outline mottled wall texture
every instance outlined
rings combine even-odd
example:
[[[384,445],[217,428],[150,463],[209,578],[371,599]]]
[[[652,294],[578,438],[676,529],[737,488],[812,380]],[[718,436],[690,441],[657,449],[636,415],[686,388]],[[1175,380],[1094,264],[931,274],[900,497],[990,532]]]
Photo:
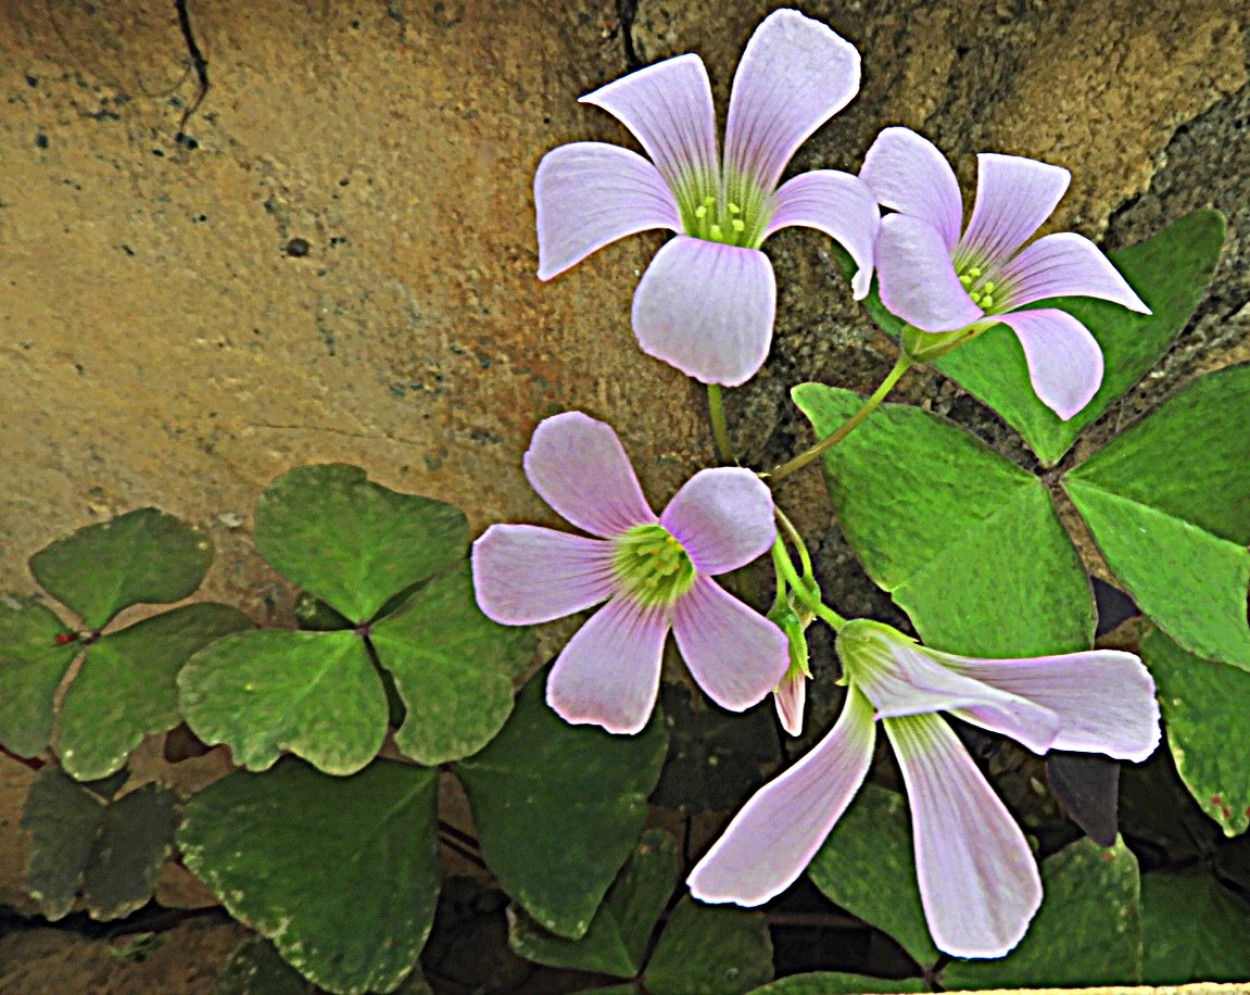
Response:
[[[743,42],[773,3],[682,0],[269,0],[186,0],[184,24],[173,0],[6,0],[0,7],[0,590],[32,591],[25,559],[57,534],[150,503],[204,526],[219,550],[206,593],[242,605],[261,622],[287,619],[290,594],[250,550],[251,511],[262,488],[286,468],[312,462],[358,462],[382,483],[461,504],[478,530],[494,519],[549,516],[524,483],[519,460],[535,422],[558,409],[581,408],[615,422],[658,503],[711,456],[700,393],[673,370],[637,352],[627,318],[633,287],[659,236],[624,241],[548,285],[537,282],[531,177],[543,152],[575,137],[629,142],[623,128],[575,98],[638,65],[688,50],[702,52],[722,100]],[[979,149],[1027,154],[1071,167],[1075,180],[1054,222],[1116,246],[1142,238],[1191,209],[1215,205],[1231,219],[1226,254],[1208,301],[1160,369],[1108,418],[1128,419],[1197,372],[1247,358],[1250,239],[1250,86],[1247,81],[1250,10],[1244,0],[812,0],[802,6],[856,43],[865,61],[861,96],[803,147],[792,168],[856,168],[879,127],[900,122],[926,133],[951,155],[966,182]],[[740,450],[761,464],[808,440],[785,395],[790,383],[812,378],[864,390],[888,368],[891,347],[858,313],[820,235],[791,229],[769,242],[782,287],[776,345],[764,374],[728,402]],[[1006,453],[1029,457],[991,415],[934,374],[910,374],[902,395],[989,431]],[[811,525],[829,529],[814,471],[788,484],[781,498]],[[210,84],[201,99],[195,52]]]

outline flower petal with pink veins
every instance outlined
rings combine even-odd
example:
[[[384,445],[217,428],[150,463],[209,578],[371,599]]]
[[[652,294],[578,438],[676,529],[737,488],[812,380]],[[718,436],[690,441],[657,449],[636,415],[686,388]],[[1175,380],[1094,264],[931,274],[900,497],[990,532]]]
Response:
[[[633,301],[632,324],[642,350],[702,382],[736,387],[755,374],[766,359],[771,343],[776,307],[776,288],[772,265],[763,253],[754,249],[734,247],[680,235],[662,246],[641,279]]]
[[[974,304],[959,280],[950,254],[939,231],[927,222],[902,214],[892,214],[882,219],[875,257],[881,300],[890,311],[918,329],[935,333],[953,331],[966,327],[983,318],[984,312]]]
[[[716,582],[705,576],[698,576],[690,589],[679,598],[673,610],[673,629],[678,648],[696,682],[715,703],[731,711],[742,711],[760,701],[776,687],[789,666],[789,643],[779,627],[722,589]]]
[[[856,48],[824,24],[793,10],[777,10],[762,21],[746,45],[734,78],[726,127],[725,160],[728,171],[752,179],[761,189],[773,190],[794,152],[813,132],[848,103],[860,89],[860,58]]]
[[[534,189],[536,206],[539,254],[538,277],[548,281],[599,249],[623,237],[649,229],[664,228],[682,230],[676,200],[654,165],[633,151],[602,143],[580,142],[561,146],[545,154],[536,172]]]
[[[982,152],[978,157],[978,184],[973,212],[959,247],[973,254],[981,264],[993,266],[1002,264],[1030,238],[1053,212],[1069,185],[1071,173],[1065,168],[1022,157]]]
[[[1017,335],[1024,353],[1032,386],[1039,399],[1064,420],[1068,420],[1083,409],[1096,394],[1102,382],[1104,362],[1100,346],[1085,326],[1074,317],[1058,309],[1038,309],[994,316],[996,320],[1009,325]]]
[[[654,708],[658,692],[663,647],[670,625],[663,607],[644,608],[626,596],[617,597],[592,616],[563,648],[548,677],[546,700],[555,712],[570,724],[596,724],[615,734],[635,734],[644,728]]]
[[[792,737],[797,737],[802,734],[806,695],[807,676],[801,671],[796,669],[786,674],[774,692],[774,702],[778,717],[785,732]]]
[[[918,882],[927,924],[937,948],[957,957],[1000,958],[1018,944],[1043,899],[1039,873],[1027,841],[1005,806],[987,783],[950,727],[937,715],[884,720],[886,731],[893,745],[906,786],[912,826]]]
[[[1009,296],[999,305],[1005,310],[1011,310],[1029,303],[1057,296],[1081,296],[1097,298],[1119,304],[1133,311],[1149,314],[1150,310],[1100,249],[1088,239],[1076,233],[1065,232],[1046,236],[1027,246],[1002,269],[1001,280],[1009,290]]]
[[[745,566],[769,550],[776,536],[774,507],[770,490],[756,473],[736,466],[701,470],[685,483],[661,514],[660,522],[681,544],[698,572],[714,576]]]
[[[576,527],[597,536],[618,537],[636,525],[657,523],[657,518],[645,499],[631,464],[614,430],[607,424],[575,411],[550,417],[537,425],[524,458],[525,474],[537,493],[558,513]]]
[[[606,110],[627,126],[643,146],[670,188],[677,190],[684,179],[694,172],[710,179],[717,176],[719,167],[714,110],[710,85],[704,64],[696,54],[686,54],[653,64],[610,83],[580,98],[581,102]]]
[[[879,208],[871,190],[858,178],[846,173],[829,170],[818,170],[801,174],[783,184],[775,195],[773,213],[762,237],[766,238],[779,229],[792,226],[810,227],[822,232],[841,244],[859,267],[851,283],[855,300],[866,297],[871,287],[874,249],[880,225]]]
[[[496,622],[508,625],[540,624],[581,611],[610,598],[619,589],[613,567],[613,549],[610,543],[530,525],[495,524],[472,545],[472,570],[477,602],[483,613]]]
[[[938,231],[948,256],[952,253],[959,239],[963,217],[961,192],[953,169],[935,145],[911,129],[891,126],[880,133],[866,154],[860,177],[871,189],[882,206],[925,221]]]
[[[861,787],[870,766],[875,738],[875,726],[867,700],[852,686],[838,722],[823,740],[797,763],[755,793],[692,872],[687,882],[694,897],[705,902],[733,902],[747,907],[761,904],[788,888],[806,868]]]

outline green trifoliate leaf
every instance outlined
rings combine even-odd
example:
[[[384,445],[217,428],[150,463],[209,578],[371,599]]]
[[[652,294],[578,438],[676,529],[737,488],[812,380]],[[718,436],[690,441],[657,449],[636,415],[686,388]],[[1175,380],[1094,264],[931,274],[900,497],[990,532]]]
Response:
[[[1199,656],[1250,669],[1250,631],[1245,614],[1250,571],[1250,447],[1245,426],[1250,425],[1250,365],[1239,365],[1199,378],[1063,479],[1064,487],[1085,520],[1108,564],[1146,614],[1184,649]]]
[[[750,995],[878,995],[907,995],[911,993],[924,993],[930,990],[920,978],[894,980],[836,972],[816,972],[788,977],[754,990]]]
[[[258,550],[276,570],[357,624],[370,620],[392,597],[463,558],[468,545],[468,526],[464,514],[449,504],[423,497],[398,493],[367,480],[365,470],[352,466],[337,464],[297,468],[276,479],[261,497],[256,510],[256,541]]]
[[[573,726],[563,721],[545,703],[543,693],[547,676],[546,669],[529,682],[518,697],[515,710],[501,732],[478,754],[457,764],[455,770],[468,791],[479,830],[482,854],[505,892],[517,900],[544,929],[573,939],[584,935],[614,878],[634,847],[647,811],[646,799],[655,786],[665,754],[666,738],[658,710],[641,734],[619,737],[592,726]]]
[[[57,643],[58,636],[68,638],[66,627],[56,614],[35,599],[0,596],[0,746],[22,757],[33,757],[48,746],[51,738],[54,696],[71,663],[81,648],[77,643]]]
[[[1137,861],[1121,840],[1113,848],[1103,849],[1089,839],[1079,840],[1042,862],[1043,903],[1020,944],[1003,959],[956,961],[944,968],[941,979],[946,990],[1027,987],[1081,988],[1098,985],[1135,984],[1141,980],[1142,952],[1140,885]]]
[[[501,626],[487,619],[476,606],[468,563],[433,580],[414,594],[400,610],[376,623],[371,638],[381,664],[392,674],[407,715],[394,740],[404,754],[430,766],[467,756],[482,748],[501,729],[513,706],[513,681],[532,659],[533,640],[530,628]]]
[[[760,913],[731,906],[699,904],[686,896],[674,909],[647,967],[644,979],[646,991],[654,995],[739,995],[773,978],[773,949],[766,919]]]
[[[944,651],[987,657],[1013,657],[1081,650],[1091,646],[1095,621],[1093,598],[1076,552],[1058,520],[1044,484],[950,422],[916,408],[886,404],[824,457],[825,479],[842,528],[873,581],[892,594],[926,643]],[[815,384],[803,384],[793,390],[794,399],[821,438],[829,435],[862,404],[856,394]]]
[[[435,824],[436,772],[410,765],[379,760],[351,778],[329,777],[290,757],[266,774],[237,773],[213,785],[190,801],[178,838],[187,866],[211,887],[230,913],[273,941],[284,958],[306,978],[332,991],[354,995],[372,990],[391,991],[410,971],[430,930],[438,884],[437,843]]]
[[[1220,824],[1227,835],[1243,833],[1250,824],[1250,733],[1244,719],[1250,712],[1250,675],[1241,669],[1188,654],[1160,631],[1153,630],[1142,639],[1142,654],[1157,683],[1168,745],[1186,787],[1203,810]]]
[[[1250,976],[1250,906],[1210,877],[1169,875],[1157,873],[1142,876],[1143,982],[1150,985],[1177,985],[1198,982],[1226,982],[1243,981]]]
[[[181,708],[192,731],[207,744],[229,744],[236,763],[250,770],[266,770],[285,750],[304,758],[326,773],[344,775],[359,771],[376,756],[385,736],[388,714],[385,690],[362,637],[354,631],[306,632],[274,629],[234,634],[219,640],[194,655],[178,676]]]
[[[176,676],[191,654],[213,640],[251,627],[250,618],[232,607],[215,604],[195,604],[150,618],[123,630],[107,634],[87,649],[83,665],[65,694],[60,717],[58,751],[65,770],[79,780],[96,780],[119,770],[144,735],[168,731],[180,722]]]
[[[633,978],[640,972],[652,933],[678,882],[680,862],[676,841],[667,833],[653,829],[643,834],[633,854],[613,883],[584,936],[575,940],[546,932],[522,911],[514,913],[508,946],[521,956],[537,963],[601,973],[623,978]]]
[[[80,616],[86,629],[99,630],[122,609],[141,603],[169,603],[187,597],[198,588],[213,559],[212,545],[202,530],[152,508],[144,508],[84,528],[32,555],[29,568],[41,586]]]

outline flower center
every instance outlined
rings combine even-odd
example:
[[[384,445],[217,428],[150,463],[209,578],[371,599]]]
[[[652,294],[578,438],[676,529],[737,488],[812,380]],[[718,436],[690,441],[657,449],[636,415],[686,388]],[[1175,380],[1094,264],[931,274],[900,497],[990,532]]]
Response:
[[[744,180],[723,183],[699,177],[694,177],[677,193],[682,224],[686,235],[733,247],[758,248],[764,228],[771,212],[768,207],[769,198],[752,184]]]
[[[671,605],[693,585],[696,573],[693,563],[681,544],[662,525],[637,525],[618,540],[613,564],[619,581],[626,591],[646,605]]]
[[[1000,308],[1005,297],[1005,288],[999,283],[992,279],[993,273],[987,271],[986,267],[973,260],[968,260],[958,265],[956,271],[960,282],[975,304],[987,313],[994,313],[997,304]]]

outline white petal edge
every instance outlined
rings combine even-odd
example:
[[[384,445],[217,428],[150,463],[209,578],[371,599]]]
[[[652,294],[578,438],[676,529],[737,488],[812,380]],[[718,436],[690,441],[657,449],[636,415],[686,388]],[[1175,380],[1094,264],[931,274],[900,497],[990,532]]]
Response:
[[[1003,307],[1010,309],[1048,298],[1062,296],[1083,296],[1107,300],[1139,313],[1150,314],[1150,310],[1102,251],[1090,240],[1076,233],[1066,232],[1046,236],[1027,246],[1002,269],[1001,279],[1009,289],[1009,295],[1003,302]]]
[[[1103,378],[1104,361],[1100,346],[1085,326],[1074,317],[1057,309],[1038,309],[994,316],[995,320],[1008,324],[1016,334],[1024,353],[1032,386],[1039,399],[1063,420],[1068,420],[1084,409],[1097,393]]]
[[[967,327],[983,318],[985,313],[974,304],[957,277],[954,264],[939,231],[927,222],[902,214],[892,214],[882,219],[875,257],[880,296],[889,311],[920,330],[935,333],[953,331]]]
[[[680,543],[700,573],[715,576],[744,566],[768,551],[777,536],[771,491],[757,474],[744,468],[722,467],[699,471],[683,485],[661,514],[660,522]]]
[[[978,176],[976,197],[972,215],[960,243],[959,252],[967,251],[985,265],[994,266],[1002,265],[1035,233],[1052,213],[1066,191],[1071,177],[1068,169],[1024,157],[981,152],[978,156]]]
[[[948,161],[932,142],[910,129],[903,127],[888,127],[881,132],[867,152],[859,176],[869,187],[882,206],[925,221],[938,231],[948,255],[952,253],[959,239],[962,222],[962,197],[956,176]]]

